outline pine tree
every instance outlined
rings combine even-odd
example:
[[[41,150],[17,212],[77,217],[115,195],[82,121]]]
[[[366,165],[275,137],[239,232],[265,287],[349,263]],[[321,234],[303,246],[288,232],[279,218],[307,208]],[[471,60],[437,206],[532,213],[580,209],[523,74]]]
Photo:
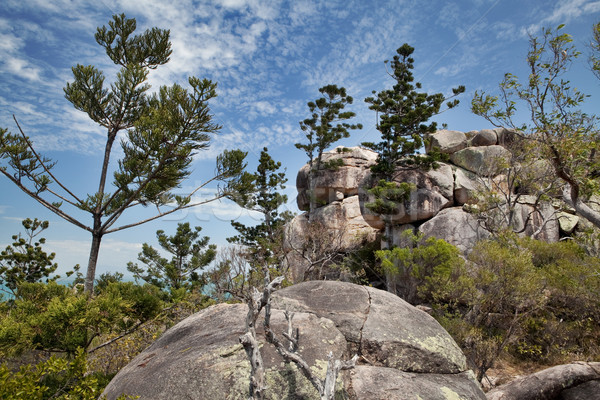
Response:
[[[59,277],[57,276],[50,278],[50,275],[57,269],[58,265],[54,263],[55,253],[48,254],[43,250],[42,245],[45,244],[45,238],[36,239],[41,233],[49,227],[49,221],[40,221],[36,218],[32,220],[28,218],[22,221],[23,228],[25,229],[25,235],[18,234],[12,236],[13,243],[0,252],[0,285],[5,286],[14,296],[19,285],[24,282],[38,282],[45,278],[53,280]]]
[[[252,211],[259,212],[263,217],[262,222],[254,226],[248,226],[236,221],[231,222],[232,226],[238,231],[239,235],[226,239],[230,242],[246,246],[248,250],[247,254],[252,264],[264,263],[269,264],[278,264],[281,258],[281,252],[283,244],[283,227],[292,217],[290,212],[279,212],[279,208],[287,202],[287,196],[278,191],[285,189],[286,178],[284,172],[279,172],[282,163],[273,160],[265,147],[261,152],[256,172],[252,174],[245,172],[245,179],[252,183],[253,188],[250,195],[237,199],[237,203],[242,207]]]
[[[300,126],[309,143],[298,143],[294,145],[299,149],[304,150],[308,157],[309,170],[308,177],[308,182],[310,202],[309,219],[316,208],[316,200],[314,192],[314,174],[322,168],[322,154],[329,146],[343,138],[349,138],[349,130],[362,128],[362,124],[351,124],[343,122],[354,117],[356,113],[343,110],[347,104],[352,104],[353,98],[347,95],[345,88],[339,88],[335,85],[329,85],[319,88],[319,92],[325,96],[307,104],[312,116],[300,122]]]
[[[163,230],[158,230],[156,234],[160,247],[172,255],[170,260],[161,256],[158,250],[149,245],[145,242],[137,259],[147,266],[141,267],[129,261],[127,268],[133,274],[136,279],[141,279],[162,289],[167,288],[172,291],[183,288],[189,289],[195,284],[201,283],[201,277],[198,271],[204,268],[214,260],[216,255],[216,245],[209,244],[209,237],[200,237],[201,227],[191,228],[189,223],[179,223],[176,232],[173,236],[167,236]]]
[[[216,175],[208,181],[220,180],[225,183],[215,197],[199,202],[192,202],[192,196],[206,184],[201,184],[187,195],[177,196],[172,193],[191,173],[190,167],[195,153],[208,148],[211,135],[219,131],[220,126],[212,122],[208,101],[216,96],[216,83],[195,77],[189,77],[190,90],[176,84],[169,87],[163,86],[154,94],[148,94],[150,87],[147,82],[149,71],[167,63],[171,54],[169,31],[156,28],[134,35],[136,21],[122,14],[114,16],[108,27],[98,28],[95,37],[98,44],[104,48],[108,57],[120,68],[115,81],[107,87],[104,74],[92,65],[78,65],[72,68],[74,80],[64,88],[65,96],[77,110],[85,112],[91,120],[106,129],[106,141],[97,192],[83,196],[74,193],[51,171],[55,163],[39,154],[18,123],[19,135],[0,128],[0,172],[27,194],[52,212],[78,227],[91,233],[92,241],[85,283],[86,292],[92,295],[99,249],[104,235],[142,224],[180,210],[232,195],[241,189],[240,176],[243,170],[245,153],[238,150],[227,151],[217,158]],[[132,207],[154,205],[158,210],[155,215],[137,222],[115,225],[121,216]],[[124,130],[126,137],[121,143],[124,156],[119,160],[112,189],[107,186],[108,170],[113,146],[118,134]],[[92,224],[88,225],[77,215],[81,209],[91,215]],[[63,204],[73,208],[75,212],[63,210]]]
[[[390,64],[392,72],[391,77],[396,81],[393,87],[379,92],[373,91],[374,97],[365,98],[365,102],[371,105],[368,108],[377,112],[377,129],[381,134],[382,141],[377,143],[367,142],[361,145],[378,152],[378,161],[371,169],[379,179],[377,186],[370,192],[376,196],[376,202],[366,206],[383,217],[386,224],[386,240],[390,249],[393,243],[391,215],[396,212],[395,204],[408,198],[413,187],[406,183],[399,184],[393,181],[398,172],[407,169],[430,168],[435,166],[435,162],[441,160],[441,153],[432,151],[425,155],[417,153],[424,146],[427,135],[436,131],[437,125],[434,121],[428,122],[432,117],[440,113],[444,101],[448,108],[457,107],[459,100],[447,101],[466,91],[464,85],[452,89],[453,94],[447,97],[440,93],[430,94],[418,91],[423,87],[420,82],[413,83],[414,77],[412,72],[414,60],[411,56],[415,49],[407,44],[403,44],[397,51]]]

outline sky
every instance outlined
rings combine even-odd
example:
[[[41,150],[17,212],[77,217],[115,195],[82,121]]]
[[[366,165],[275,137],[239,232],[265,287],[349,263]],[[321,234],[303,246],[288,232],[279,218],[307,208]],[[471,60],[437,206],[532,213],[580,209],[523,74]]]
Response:
[[[525,61],[529,35],[539,35],[543,27],[551,28],[563,23],[582,54],[567,75],[574,86],[591,95],[585,106],[593,113],[598,103],[600,82],[590,73],[587,58],[593,23],[600,21],[600,0],[430,0],[329,0],[325,1],[241,0],[176,0],[168,3],[162,0],[3,0],[0,4],[0,126],[16,133],[15,116],[40,153],[58,162],[53,172],[77,194],[91,193],[97,188],[106,134],[64,98],[62,87],[72,80],[71,66],[91,63],[105,72],[109,83],[117,70],[94,39],[95,28],[108,24],[114,14],[124,13],[137,21],[138,31],[156,27],[170,30],[173,49],[170,62],[150,74],[152,89],[176,83],[186,86],[189,75],[218,82],[218,97],[209,103],[216,122],[223,126],[220,132],[212,137],[210,148],[196,155],[192,173],[178,193],[183,193],[213,177],[216,156],[224,150],[238,148],[248,152],[248,169],[254,172],[261,148],[267,146],[272,157],[283,164],[289,180],[285,192],[290,200],[284,208],[297,213],[295,176],[308,157],[293,145],[304,140],[298,122],[310,116],[306,103],[319,97],[318,88],[332,83],[346,88],[355,101],[348,109],[357,113],[354,122],[364,126],[337,144],[350,146],[379,141],[374,115],[363,99],[393,84],[384,64],[404,42],[414,47],[415,76],[426,92],[450,94],[453,87],[466,85],[458,107],[434,118],[454,130],[468,131],[489,128],[488,122],[470,113],[469,104],[476,90],[495,94],[505,72],[527,77]],[[103,237],[97,273],[120,271],[126,274],[126,262],[135,261],[144,241],[158,248],[155,233],[159,228],[172,235],[180,221],[201,227],[217,246],[226,246],[226,238],[235,235],[229,221],[236,219],[248,225],[258,223],[257,217],[226,201],[221,201]],[[54,252],[62,272],[79,263],[85,272],[92,235],[54,215],[20,191],[6,178],[0,175],[0,247],[4,248],[21,228],[21,220],[28,217],[48,220],[51,226],[44,233],[47,252]],[[140,210],[124,216],[124,222],[153,216],[153,210]],[[207,199],[217,188],[213,185],[199,193]],[[111,159],[113,168],[121,153],[117,145]],[[92,217],[81,214],[82,221],[89,225]]]

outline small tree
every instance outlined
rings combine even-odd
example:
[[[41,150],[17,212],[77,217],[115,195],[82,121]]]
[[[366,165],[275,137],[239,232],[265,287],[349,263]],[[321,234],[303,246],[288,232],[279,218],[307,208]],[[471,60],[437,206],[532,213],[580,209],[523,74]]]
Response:
[[[246,247],[248,260],[254,267],[264,264],[280,266],[283,256],[283,229],[285,225],[293,216],[289,211],[279,212],[279,207],[287,202],[287,196],[278,191],[285,189],[286,178],[284,172],[278,172],[281,167],[281,162],[274,161],[268,153],[266,146],[261,153],[256,172],[251,174],[246,172],[242,179],[252,186],[248,191],[247,195],[236,198],[236,202],[242,207],[262,214],[263,220],[255,226],[247,226],[234,220],[230,223],[239,233],[238,235],[227,239],[229,242],[241,245]]]
[[[231,195],[240,188],[239,177],[244,167],[245,152],[227,151],[218,157],[215,176],[185,195],[177,196],[172,193],[191,174],[190,168],[195,152],[208,148],[211,134],[219,130],[220,126],[212,122],[208,101],[216,96],[216,84],[207,79],[189,78],[190,90],[176,84],[169,87],[163,86],[155,94],[148,94],[150,87],[147,83],[149,71],[167,63],[171,54],[169,31],[155,28],[133,36],[137,22],[122,15],[114,16],[108,27],[98,28],[95,39],[114,63],[121,67],[109,89],[104,84],[105,78],[102,72],[92,65],[78,65],[72,68],[74,81],[64,87],[65,96],[77,110],[87,113],[90,119],[107,130],[106,142],[97,191],[85,196],[77,195],[52,173],[52,168],[55,163],[37,152],[15,118],[20,134],[16,135],[0,128],[0,159],[5,162],[0,167],[0,172],[27,194],[52,212],[74,225],[91,233],[92,241],[85,282],[86,293],[92,294],[99,249],[104,235],[143,224],[179,210],[191,207]],[[118,134],[126,130],[126,138],[120,143],[124,154],[114,174],[114,191],[107,188],[108,172],[113,145]],[[155,215],[137,222],[115,225],[120,217],[132,207],[155,205],[158,211]],[[197,202],[192,196],[208,183],[219,179],[225,183],[215,197]],[[92,225],[87,225],[73,213],[63,210],[63,204],[91,214]]]
[[[131,262],[128,263],[127,268],[135,277],[162,288],[169,288],[171,291],[189,287],[200,282],[198,271],[202,269],[215,259],[216,253],[216,245],[208,245],[209,237],[200,237],[201,227],[190,228],[189,223],[179,223],[175,235],[167,236],[163,230],[157,230],[156,235],[160,246],[172,255],[170,260],[162,257],[158,251],[146,243],[143,244],[142,252],[138,256],[139,261],[146,265],[145,269]]]
[[[365,102],[371,105],[368,108],[377,112],[377,129],[381,134],[382,141],[378,143],[365,142],[361,145],[378,152],[378,159],[372,170],[380,180],[373,192],[376,198],[382,200],[370,206],[373,211],[384,216],[386,227],[386,237],[388,248],[392,247],[393,241],[391,216],[396,208],[390,207],[389,202],[396,202],[406,199],[413,187],[406,183],[397,184],[393,181],[399,169],[429,168],[435,166],[435,162],[441,159],[440,152],[432,151],[425,155],[417,153],[424,145],[425,136],[436,131],[437,126],[436,122],[427,122],[434,116],[440,113],[444,101],[449,109],[458,105],[458,100],[447,101],[465,91],[464,85],[452,89],[453,94],[447,97],[440,93],[430,94],[417,91],[421,89],[421,83],[413,84],[414,78],[412,71],[414,67],[412,55],[414,48],[404,43],[397,51],[390,64],[392,71],[390,75],[395,81],[393,88],[383,90],[378,93],[373,90],[374,97],[365,98]]]
[[[49,225],[49,221],[40,221],[36,218],[32,220],[28,218],[21,222],[25,230],[25,238],[20,233],[12,236],[13,243],[0,253],[0,285],[5,286],[15,296],[18,286],[23,282],[40,282],[43,278],[54,279],[59,277],[48,278],[57,269],[58,265],[54,263],[55,253],[48,254],[42,249],[41,245],[45,244],[45,238],[34,241]]]
[[[304,150],[309,160],[308,184],[310,201],[309,218],[316,208],[316,199],[314,191],[314,174],[322,168],[322,154],[329,146],[343,138],[349,137],[348,129],[361,129],[363,125],[343,122],[355,116],[355,113],[350,111],[342,112],[347,104],[352,104],[353,98],[347,95],[345,88],[339,88],[335,85],[329,85],[319,88],[319,92],[325,96],[307,104],[312,116],[300,122],[301,130],[305,132],[308,143],[298,143],[294,145],[299,149]]]
[[[476,92],[472,102],[472,112],[481,116],[496,126],[506,126],[514,129],[520,137],[533,141],[540,150],[540,155],[552,165],[555,176],[564,183],[562,197],[565,202],[596,226],[600,228],[600,213],[591,208],[589,202],[591,195],[597,193],[600,187],[597,179],[600,168],[600,159],[597,155],[599,139],[594,116],[587,115],[579,108],[587,96],[572,86],[564,76],[573,62],[580,54],[572,44],[572,36],[560,32],[564,25],[559,25],[556,30],[544,29],[541,38],[530,37],[530,47],[527,57],[527,62],[530,72],[528,80],[523,85],[514,74],[507,73],[500,85],[500,96],[490,96],[483,92]],[[531,119],[531,123],[521,123],[516,120],[517,106],[518,102],[523,103]],[[597,63],[592,66],[597,72]]]

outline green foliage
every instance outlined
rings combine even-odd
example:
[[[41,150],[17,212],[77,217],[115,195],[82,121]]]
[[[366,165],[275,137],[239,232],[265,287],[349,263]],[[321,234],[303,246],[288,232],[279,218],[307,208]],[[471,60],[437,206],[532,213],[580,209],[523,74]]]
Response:
[[[49,227],[48,221],[39,221],[37,218],[33,220],[27,218],[21,222],[25,230],[25,238],[18,234],[12,236],[13,243],[0,253],[0,285],[4,285],[14,295],[20,283],[25,282],[38,282],[45,278],[49,278],[52,273],[57,269],[58,265],[53,262],[55,255],[54,253],[48,254],[42,249],[41,245],[45,244],[45,237],[35,241],[33,240]],[[50,279],[56,279],[56,277]]]
[[[210,137],[221,129],[213,122],[208,102],[216,96],[216,84],[209,80],[192,77],[188,79],[189,89],[177,84],[161,87],[153,94],[149,93],[150,86],[147,82],[149,71],[167,63],[172,52],[168,30],[153,28],[135,35],[136,21],[121,15],[115,15],[108,25],[97,29],[95,37],[98,44],[104,48],[108,57],[119,67],[115,81],[107,85],[102,71],[91,65],[77,65],[72,68],[73,80],[64,87],[65,98],[78,110],[86,113],[90,119],[107,130],[106,142],[97,191],[83,196],[75,194],[52,173],[53,162],[38,154],[29,139],[17,123],[20,135],[11,134],[5,129],[0,129],[0,172],[26,193],[65,220],[92,234],[92,243],[85,281],[85,291],[92,294],[98,254],[102,239],[105,234],[136,226],[174,212],[235,194],[246,189],[245,182],[241,179],[246,153],[238,150],[227,151],[218,157],[215,176],[208,181],[222,181],[222,186],[214,198],[195,203],[191,202],[193,194],[207,183],[201,184],[185,196],[177,196],[173,193],[190,174],[194,154],[209,147]],[[124,213],[134,206],[157,206],[157,212],[154,216],[120,226],[115,224]],[[106,186],[113,144],[121,131],[126,131],[121,144],[123,155],[114,174],[113,188]],[[69,205],[76,213],[82,210],[90,214],[92,223],[88,225],[62,207],[63,203]],[[176,206],[165,210],[167,204]]]
[[[380,250],[375,252],[376,257],[381,261],[381,268],[386,275],[391,275],[394,283],[392,287],[388,284],[388,290],[394,292],[403,299],[412,304],[430,300],[431,293],[442,280],[449,281],[454,270],[460,270],[464,263],[457,248],[441,239],[431,237],[426,239],[422,233],[414,234],[411,230],[407,230],[402,233],[401,239],[406,245],[402,247],[396,247],[392,249]]]
[[[589,57],[589,60],[592,70],[596,77],[600,79],[600,22],[594,24],[592,31],[593,35],[592,40],[590,44],[592,51]]]
[[[431,117],[439,113],[444,102],[447,101],[447,108],[452,108],[458,105],[459,100],[448,101],[466,90],[463,85],[453,89],[453,95],[447,98],[442,93],[430,94],[419,92],[422,83],[413,83],[414,77],[412,72],[414,60],[411,56],[415,49],[407,44],[403,44],[397,51],[390,64],[392,71],[391,75],[395,82],[394,86],[390,89],[385,89],[378,93],[373,90],[374,97],[369,97],[365,99],[370,109],[376,111],[379,117],[377,128],[381,134],[382,141],[378,143],[363,143],[364,146],[376,151],[379,155],[377,164],[371,168],[383,178],[389,181],[393,179],[397,167],[410,168],[429,167],[435,165],[435,161],[439,160],[441,155],[437,153],[431,153],[427,155],[416,155],[424,144],[424,138],[427,134],[435,132],[437,126],[435,122],[427,123]]]
[[[256,172],[252,174],[245,173],[247,181],[251,182],[252,188],[246,197],[237,199],[238,205],[249,210],[261,213],[263,218],[261,223],[254,226],[248,226],[236,221],[231,222],[232,226],[238,231],[239,235],[227,239],[229,242],[239,244],[247,247],[251,263],[256,264],[262,262],[269,264],[277,264],[282,255],[283,237],[283,227],[292,217],[291,213],[287,212],[280,213],[277,209],[287,201],[287,196],[278,191],[285,189],[286,178],[284,172],[278,172],[281,167],[281,162],[274,161],[268,153],[268,149],[264,148],[261,153]]]
[[[374,252],[380,249],[380,241],[376,240],[371,242],[368,241],[354,249],[345,255],[341,261],[337,266],[341,269],[343,275],[355,283],[363,285],[371,285],[378,288],[384,280],[379,263]]]
[[[448,280],[447,270],[435,271],[419,289],[419,293],[429,298],[434,308],[436,317],[462,347],[480,379],[499,357],[507,351],[518,357],[538,362],[556,363],[573,361],[580,358],[595,359],[600,356],[599,335],[600,302],[596,296],[600,287],[600,260],[589,256],[573,242],[546,243],[528,238],[518,238],[513,233],[498,236],[497,240],[480,242],[470,255],[466,266],[454,265]]]
[[[115,331],[120,332],[128,330],[141,322],[154,317],[162,308],[158,289],[149,285],[143,287],[135,285],[131,282],[125,283],[120,282],[109,284],[104,291],[91,299],[82,293],[50,281],[48,284],[36,283],[22,283],[18,288],[15,299],[5,307],[0,324],[0,353],[6,355],[18,355],[28,350],[34,349],[65,352],[73,355],[78,348],[87,349],[94,338],[104,333]]]
[[[162,257],[158,251],[146,243],[143,244],[142,252],[138,256],[139,261],[146,265],[145,269],[131,262],[128,263],[127,268],[135,277],[160,288],[167,288],[172,291],[184,288],[189,289],[196,285],[203,285],[202,277],[198,272],[214,260],[216,253],[216,245],[209,245],[209,237],[200,237],[201,227],[191,228],[189,223],[179,223],[175,235],[167,236],[162,229],[156,232],[159,246],[172,255],[170,260]]]
[[[395,83],[391,89],[386,89],[379,92],[373,91],[373,97],[366,98],[365,102],[370,104],[369,108],[378,114],[377,129],[381,135],[381,143],[367,142],[361,144],[378,153],[377,163],[371,169],[379,179],[390,183],[379,182],[373,193],[376,198],[375,202],[367,205],[374,211],[383,215],[386,226],[386,239],[388,248],[394,246],[390,219],[385,217],[397,212],[397,207],[385,197],[396,191],[395,185],[399,190],[398,197],[405,200],[411,189],[405,182],[399,185],[390,184],[396,176],[398,170],[437,167],[436,162],[444,157],[438,152],[432,151],[425,155],[416,153],[424,146],[425,136],[436,131],[437,122],[427,122],[435,115],[439,114],[445,100],[448,108],[453,108],[460,103],[457,99],[447,101],[465,91],[464,86],[454,87],[452,96],[446,97],[442,93],[430,94],[420,91],[421,83],[413,83],[414,77],[412,72],[414,60],[411,56],[415,49],[407,44],[403,44],[397,51],[390,64],[392,72],[390,74]],[[377,197],[380,192],[384,197]]]
[[[304,144],[298,143],[294,145],[298,148],[305,151],[309,159],[309,165],[317,170],[321,169],[322,154],[329,146],[343,138],[348,138],[350,134],[347,130],[359,129],[363,128],[361,124],[350,124],[346,122],[337,122],[348,120],[355,116],[355,113],[350,111],[342,112],[346,105],[353,103],[353,98],[347,95],[345,88],[339,88],[335,85],[327,85],[318,90],[324,97],[319,98],[313,102],[306,103],[312,116],[300,122],[300,126],[303,132],[306,132],[306,137],[309,142]]]
[[[353,98],[347,95],[345,88],[339,88],[335,85],[327,85],[318,90],[325,96],[307,104],[312,116],[300,122],[300,126],[308,142],[294,144],[298,149],[306,151],[310,168],[308,172],[308,181],[310,201],[310,214],[317,207],[314,193],[314,172],[322,169],[322,154],[329,146],[343,138],[349,137],[349,130],[362,128],[362,124],[351,124],[343,122],[354,117],[356,113],[348,111],[342,112],[346,105],[353,103]],[[326,169],[337,165],[326,164]]]
[[[415,185],[410,183],[405,182],[399,183],[388,181],[381,179],[376,186],[368,190],[369,193],[375,196],[375,202],[365,204],[366,208],[377,214],[390,215],[397,213],[399,204],[400,203],[409,199],[411,192],[415,189]]]
[[[12,371],[5,365],[0,365],[0,398],[18,400],[40,400],[51,399],[74,400],[93,400],[98,399],[106,383],[98,374],[89,374],[85,353],[80,348],[73,359],[69,359],[52,356],[47,360],[34,365],[27,365],[22,367],[17,371]],[[128,396],[120,396],[117,400],[125,400],[137,398]]]

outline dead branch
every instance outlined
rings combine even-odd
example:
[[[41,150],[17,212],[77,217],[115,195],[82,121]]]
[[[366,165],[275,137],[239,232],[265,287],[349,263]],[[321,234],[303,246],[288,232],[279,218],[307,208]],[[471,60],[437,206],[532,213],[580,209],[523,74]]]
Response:
[[[591,380],[596,380],[600,379],[600,362],[577,362],[575,363],[555,366],[515,380],[491,390],[486,394],[487,400],[549,400],[557,398],[563,390],[574,387]]]

